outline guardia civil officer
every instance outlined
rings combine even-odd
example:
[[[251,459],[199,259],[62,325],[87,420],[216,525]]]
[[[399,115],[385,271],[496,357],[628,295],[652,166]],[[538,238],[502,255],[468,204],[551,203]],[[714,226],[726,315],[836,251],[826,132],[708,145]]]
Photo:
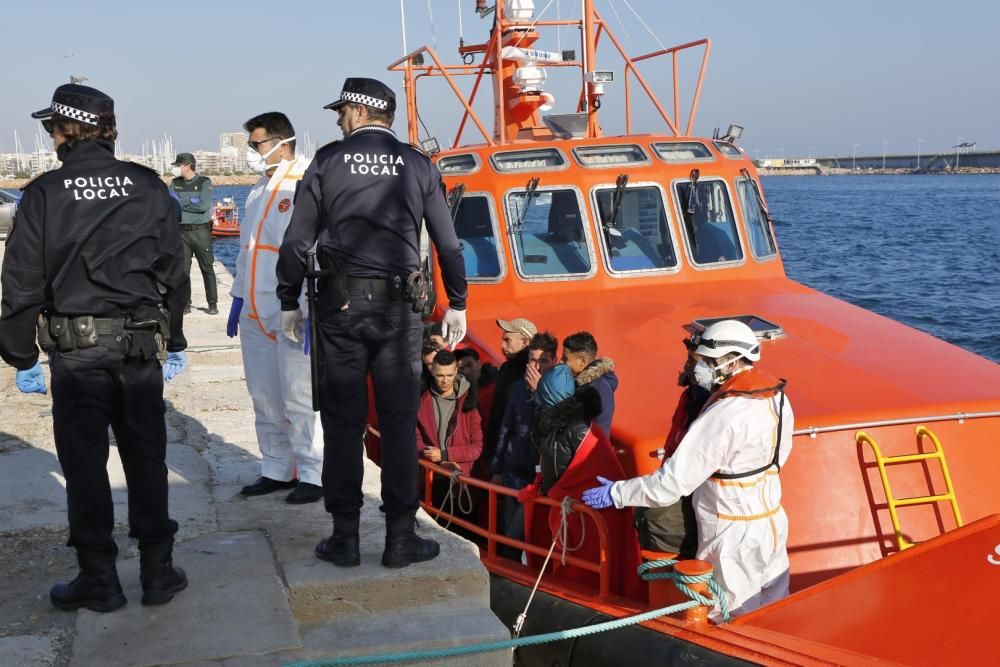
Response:
[[[93,88],[70,83],[56,88],[50,107],[32,114],[52,137],[62,165],[27,184],[6,247],[2,273],[2,310],[0,314],[0,357],[18,369],[18,389],[45,392],[36,339],[50,357],[53,402],[53,420],[56,449],[66,482],[70,546],[75,547],[81,572],[71,582],[56,584],[49,593],[52,604],[62,609],[86,608],[100,612],[114,611],[127,603],[115,567],[117,549],[112,536],[114,513],[107,469],[109,450],[108,426],[113,430],[128,484],[130,536],[139,539],[142,604],[164,604],[188,584],[183,570],[172,566],[172,549],[177,523],[168,517],[165,421],[160,360],[167,350],[176,365],[186,344],[182,331],[182,314],[190,293],[175,203],[156,171],[114,158],[117,133],[113,99]]]
[[[333,535],[316,546],[316,556],[340,566],[360,565],[359,518],[362,504],[363,438],[368,410],[366,384],[371,371],[381,439],[382,499],[387,524],[383,566],[402,567],[438,556],[438,543],[417,536],[414,529],[418,501],[417,488],[416,414],[419,402],[422,329],[414,286],[419,271],[420,231],[423,220],[436,247],[450,307],[443,318],[444,336],[453,346],[465,336],[466,281],[461,247],[454,231],[439,173],[425,154],[397,140],[391,129],[396,105],[394,93],[377,79],[348,78],[339,99],[325,107],[335,110],[345,139],[320,148],[299,187],[293,216],[279,251],[277,293],[282,306],[283,332],[295,341],[301,336],[303,316],[298,305],[306,270],[305,253],[316,243],[321,270],[328,272],[320,279],[318,304],[321,414],[325,443],[323,473],[326,509],[333,515]]]

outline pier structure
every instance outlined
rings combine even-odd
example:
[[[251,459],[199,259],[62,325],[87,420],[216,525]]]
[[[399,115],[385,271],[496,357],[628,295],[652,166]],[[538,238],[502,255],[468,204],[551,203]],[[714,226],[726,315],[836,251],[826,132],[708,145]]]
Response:
[[[302,660],[435,648],[510,638],[509,632],[490,610],[489,575],[480,562],[476,546],[439,526],[422,509],[418,514],[418,531],[442,544],[439,558],[395,571],[380,566],[384,535],[378,467],[366,460],[361,540],[362,566],[342,569],[314,557],[313,547],[331,532],[332,523],[321,502],[295,506],[284,503],[284,493],[246,499],[238,491],[259,476],[260,458],[238,340],[225,337],[226,315],[207,316],[201,279],[193,279],[193,313],[185,318],[189,367],[165,388],[171,516],[180,523],[173,559],[186,570],[191,585],[163,607],[142,607],[136,543],[128,538],[125,477],[113,441],[108,466],[115,505],[119,572],[129,604],[109,614],[56,611],[47,596],[53,582],[70,580],[76,573],[75,554],[65,544],[67,536],[65,482],[56,456],[51,423],[51,395],[21,394],[14,386],[14,369],[0,363],[0,399],[3,403],[0,450],[4,482],[0,487],[0,567],[5,575],[0,591],[0,665],[45,665],[56,667],[177,665],[194,666],[276,666]],[[511,665],[510,651],[465,657],[435,664]],[[216,263],[221,312],[229,311],[231,275]]]
[[[908,153],[851,155],[807,158],[791,158],[783,159],[767,158],[754,160],[758,167],[776,173],[794,170],[813,173],[825,173],[848,170],[864,171],[875,170],[921,171],[931,173],[952,171],[956,169],[980,169],[993,171],[1000,170],[1000,149],[978,150],[962,149],[925,153]]]

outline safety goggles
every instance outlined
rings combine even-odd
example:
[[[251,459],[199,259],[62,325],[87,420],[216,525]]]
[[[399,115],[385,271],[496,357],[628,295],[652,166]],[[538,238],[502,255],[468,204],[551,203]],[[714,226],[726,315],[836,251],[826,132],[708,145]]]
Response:
[[[282,141],[282,138],[278,137],[271,137],[258,141],[252,141],[248,140],[248,144],[250,148],[259,153],[261,152],[260,147],[264,144],[272,142]]]

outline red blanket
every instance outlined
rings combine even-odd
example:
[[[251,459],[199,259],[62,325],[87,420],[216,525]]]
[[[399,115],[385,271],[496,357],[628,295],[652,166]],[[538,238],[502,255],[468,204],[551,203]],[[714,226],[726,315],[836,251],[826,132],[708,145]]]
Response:
[[[560,502],[567,496],[579,500],[584,491],[599,485],[595,477],[599,475],[615,481],[625,479],[625,474],[608,438],[595,423],[584,439],[566,470],[547,494],[549,498]],[[612,593],[646,602],[646,586],[635,572],[641,561],[637,536],[633,523],[633,511],[628,508],[621,510],[611,508],[599,511],[608,527],[609,536],[610,588]],[[532,499],[540,494],[540,478],[534,483],[524,488],[519,496],[524,504],[525,535],[530,543],[548,550],[560,526],[561,510],[533,503]],[[593,520],[572,512],[568,518],[567,554],[592,562],[597,563],[600,549],[599,537]],[[554,574],[598,588],[600,579],[597,574],[575,567],[561,565],[562,544],[560,542],[553,554],[552,561]],[[539,568],[545,558],[529,555],[529,565]]]

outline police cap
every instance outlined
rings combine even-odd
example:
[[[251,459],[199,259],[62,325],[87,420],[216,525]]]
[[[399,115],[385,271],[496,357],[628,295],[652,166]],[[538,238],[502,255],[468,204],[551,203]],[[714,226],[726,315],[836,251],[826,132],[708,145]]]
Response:
[[[172,163],[173,166],[190,165],[193,169],[196,165],[196,160],[192,153],[184,152],[177,154],[176,159]]]
[[[87,124],[97,126],[101,124],[111,124],[114,111],[114,102],[112,98],[97,89],[79,84],[72,83],[59,86],[54,92],[50,106],[30,114],[32,118],[43,120],[51,117],[56,114]]]
[[[345,82],[339,99],[322,108],[336,110],[348,103],[359,103],[389,113],[394,113],[396,108],[395,93],[387,86],[378,80],[369,78],[347,78]]]

